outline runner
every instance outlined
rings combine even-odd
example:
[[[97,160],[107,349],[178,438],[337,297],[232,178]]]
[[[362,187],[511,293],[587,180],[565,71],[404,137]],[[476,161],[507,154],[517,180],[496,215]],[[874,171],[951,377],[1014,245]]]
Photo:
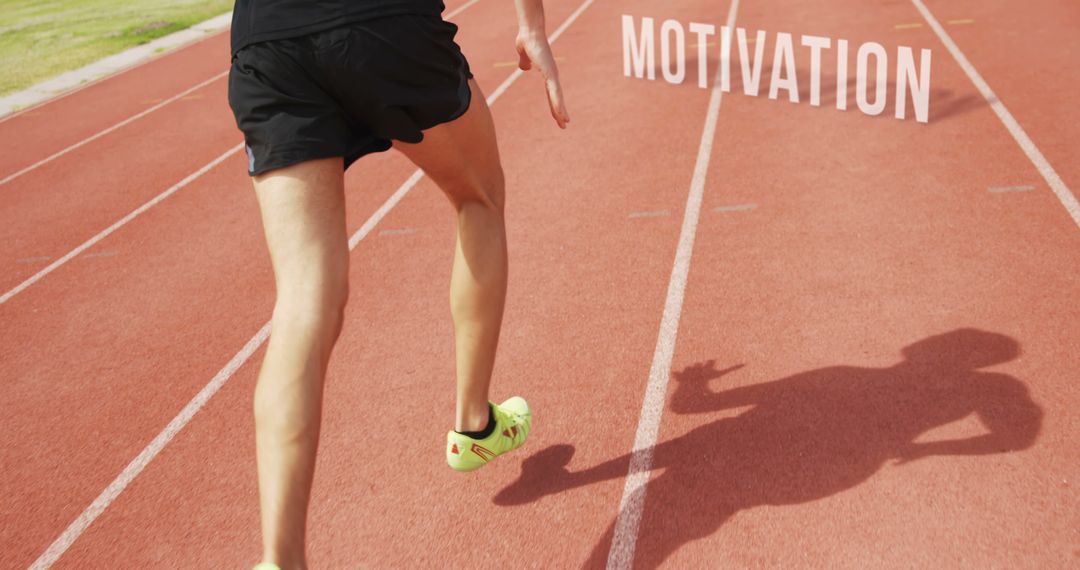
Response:
[[[365,154],[397,148],[434,180],[457,212],[457,238],[450,288],[455,335],[457,394],[455,427],[447,436],[447,461],[454,470],[470,471],[523,444],[529,433],[533,417],[524,399],[516,396],[496,406],[487,399],[502,318],[507,280],[507,256],[504,217],[504,182],[490,110],[454,38],[458,27],[443,20],[441,0],[236,0],[233,22],[229,101],[246,142],[249,173],[253,179],[275,276],[277,295],[270,338],[254,394],[263,558],[257,569],[306,569],[305,528],[321,422],[321,405],[326,367],[341,328],[348,293],[348,238],[345,225],[344,170]],[[520,69],[538,68],[544,76],[551,114],[561,129],[569,122],[545,29],[542,0],[515,0],[519,27],[516,43]]]

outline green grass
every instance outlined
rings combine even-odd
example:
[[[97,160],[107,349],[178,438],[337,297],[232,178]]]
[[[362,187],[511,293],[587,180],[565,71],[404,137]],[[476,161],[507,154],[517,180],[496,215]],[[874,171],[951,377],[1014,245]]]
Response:
[[[0,95],[21,89],[65,71],[72,70],[112,54],[190,26],[231,9],[234,0],[0,0],[0,86]]]

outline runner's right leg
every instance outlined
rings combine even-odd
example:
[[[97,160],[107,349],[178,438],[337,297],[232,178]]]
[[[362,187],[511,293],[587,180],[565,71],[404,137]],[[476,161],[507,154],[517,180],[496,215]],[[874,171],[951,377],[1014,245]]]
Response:
[[[434,181],[447,196],[457,213],[457,237],[450,289],[450,302],[455,331],[457,387],[456,431],[479,431],[484,429],[489,419],[488,392],[502,320],[507,282],[507,250],[504,220],[504,181],[492,118],[480,88],[474,80],[470,80],[471,100],[469,109],[459,118],[424,131],[424,140],[416,145],[394,140],[394,147],[402,152]]]

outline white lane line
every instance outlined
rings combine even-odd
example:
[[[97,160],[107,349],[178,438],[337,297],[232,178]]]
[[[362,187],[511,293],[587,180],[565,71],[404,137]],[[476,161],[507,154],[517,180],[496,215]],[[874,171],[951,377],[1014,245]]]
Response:
[[[443,19],[449,20],[453,18],[473,5],[480,0],[469,0],[469,1],[447,14]]]
[[[670,215],[670,212],[667,210],[661,210],[657,211],[653,211],[631,212],[627,217],[632,219],[639,218],[664,217]]]
[[[228,69],[203,81],[191,87],[180,93],[162,101],[103,130],[63,149],[20,170],[7,176],[0,180],[0,186],[4,185],[21,176],[46,164],[119,129],[143,117],[204,87],[228,74]]]
[[[268,321],[259,331],[215,376],[154,439],[48,548],[30,567],[31,570],[43,570],[49,568],[114,500],[165,446],[191,419],[205,404],[263,343],[270,334],[270,325]]]
[[[394,229],[384,229],[379,232],[378,236],[388,236],[409,235],[417,233],[418,230],[414,228],[396,228]]]
[[[186,186],[243,148],[242,143],[233,147],[212,161],[128,214],[107,228],[56,260],[12,289],[0,296],[0,306],[10,299],[97,243],[146,211]]]
[[[1080,204],[1072,193],[1041,152],[955,43],[921,0],[912,0],[914,5],[937,35],[1007,129],[1029,159],[1046,181],[1059,200],[1066,209],[1078,227],[1080,227]]]
[[[151,442],[89,506],[75,519],[31,566],[29,570],[45,570],[51,567],[82,534],[191,420],[194,416],[220,389],[269,337],[272,321],[268,321],[244,346]],[[349,247],[352,251],[356,246],[423,177],[423,170],[417,169],[395,192],[349,239]],[[490,107],[522,73],[512,73],[486,100]],[[548,40],[552,44],[593,0],[586,0]]]
[[[690,264],[722,97],[719,71],[715,77],[686,206],[660,327],[640,415],[627,477],[625,483],[606,568],[616,570],[630,569],[633,562],[653,456],[663,411]],[[728,29],[733,29],[739,0],[732,0],[726,23]]]
[[[1035,189],[1035,186],[1029,185],[1021,185],[1019,186],[1012,186],[992,187],[988,188],[988,192],[995,193],[1018,192],[1031,191]]]
[[[125,125],[144,117],[148,114],[172,103],[176,100],[187,97],[191,92],[196,91],[220,78],[227,76],[230,70],[226,69],[215,76],[200,83],[183,92],[166,99],[155,105],[107,128],[103,131],[80,141],[48,157],[30,165],[13,174],[0,179],[0,187],[42,165],[51,162],[76,149],[110,133]],[[444,17],[450,19],[468,9],[479,0],[469,0]]]
[[[0,306],[13,297],[93,245],[139,215],[204,174],[215,166],[243,148],[242,142],[156,197],[100,233],[43,269],[0,297]],[[199,88],[227,74],[228,70],[203,82],[157,105],[158,108]],[[107,133],[103,131],[45,160],[50,160]],[[470,0],[469,2],[450,13],[445,19],[450,19],[480,0]],[[114,126],[106,130],[114,130],[153,110],[152,108],[142,113]],[[493,102],[499,96],[496,94],[488,99]],[[500,90],[508,85],[505,81]],[[21,173],[15,173],[11,178]]]
[[[87,253],[82,258],[90,258],[113,257],[119,254],[115,251],[101,251],[103,252]]]
[[[730,212],[734,212],[747,211],[752,210],[757,208],[757,204],[751,203],[746,203],[748,204],[743,204],[724,206],[714,208],[713,211],[721,213]]]

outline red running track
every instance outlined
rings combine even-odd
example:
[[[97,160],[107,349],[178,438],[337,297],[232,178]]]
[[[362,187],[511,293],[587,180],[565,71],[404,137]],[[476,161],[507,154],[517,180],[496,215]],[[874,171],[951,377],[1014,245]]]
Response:
[[[1080,236],[1072,218],[911,3],[743,0],[736,15],[738,27],[849,39],[934,49],[932,115],[928,125],[829,109],[725,93],[719,112],[659,435],[635,552],[636,566],[986,567],[1071,567],[1080,559],[1076,389]],[[536,75],[523,76],[492,105],[509,183],[510,292],[493,398],[523,393],[537,409],[536,432],[525,449],[467,477],[445,468],[441,440],[452,417],[452,331],[445,300],[454,234],[450,209],[430,181],[422,180],[360,242],[354,253],[347,324],[331,365],[323,441],[311,515],[312,567],[477,567],[489,562],[541,567],[604,566],[641,411],[710,95],[691,72],[683,86],[622,78],[621,14],[723,24],[730,6],[696,0],[601,2],[586,7],[555,44],[574,122],[565,133],[553,128]],[[39,558],[268,321],[274,291],[256,206],[240,155],[233,155],[0,305],[0,417],[4,417],[0,568],[25,568]],[[57,567],[248,567],[259,553],[250,395],[262,350],[256,350],[192,419],[61,553]],[[0,186],[2,294],[239,143],[220,79]],[[1080,120],[1069,96],[1078,82],[1080,10],[1043,0],[1022,10],[966,1],[927,5],[1072,190],[1080,186],[1076,141]],[[0,179],[221,73],[227,66],[227,37],[223,33],[0,123]],[[505,81],[514,59],[511,5],[482,0],[458,15],[459,39],[486,94]],[[347,176],[349,228],[356,232],[415,170],[402,157],[388,152],[362,160]],[[561,0],[547,6],[552,31],[583,4]],[[408,433],[412,446],[378,437],[384,431]],[[1024,185],[1032,191],[997,193],[988,188]]]

